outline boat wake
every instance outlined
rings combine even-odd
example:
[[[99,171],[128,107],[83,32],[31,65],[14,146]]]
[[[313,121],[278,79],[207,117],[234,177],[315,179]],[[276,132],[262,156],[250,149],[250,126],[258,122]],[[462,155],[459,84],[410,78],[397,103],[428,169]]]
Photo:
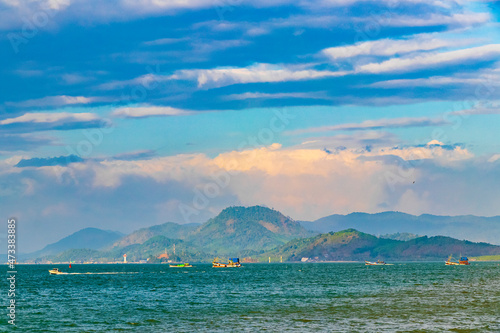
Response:
[[[70,273],[64,272],[60,272],[56,274],[59,275],[109,275],[128,274],[137,274],[140,272],[80,272]]]

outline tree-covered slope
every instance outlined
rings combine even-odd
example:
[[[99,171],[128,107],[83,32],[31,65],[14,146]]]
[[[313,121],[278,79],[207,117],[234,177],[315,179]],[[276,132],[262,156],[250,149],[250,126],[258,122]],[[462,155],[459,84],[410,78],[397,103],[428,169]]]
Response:
[[[392,260],[444,260],[449,254],[475,256],[500,254],[500,246],[483,243],[477,243],[439,236],[433,237],[421,237],[407,241],[402,241],[380,238],[352,229],[324,234],[308,238],[294,240],[266,254],[275,257],[283,256],[284,261],[299,261],[303,258],[308,258],[319,261],[353,260],[358,261],[379,259]]]
[[[297,222],[275,210],[259,206],[251,207],[230,207],[223,210],[219,215],[203,224],[186,239],[206,250],[215,252],[219,254],[236,254],[242,251],[259,251],[269,249],[283,244],[292,239],[312,235]]]

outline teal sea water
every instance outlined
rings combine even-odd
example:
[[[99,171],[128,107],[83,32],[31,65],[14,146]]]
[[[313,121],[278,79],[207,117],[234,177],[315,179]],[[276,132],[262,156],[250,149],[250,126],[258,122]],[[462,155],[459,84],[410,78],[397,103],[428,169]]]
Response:
[[[365,266],[360,263],[288,264],[247,264],[240,268],[214,268],[206,264],[195,264],[193,268],[170,268],[166,265],[74,265],[70,270],[66,265],[54,266],[71,273],[93,273],[52,276],[47,272],[52,266],[17,266],[16,329],[6,323],[7,281],[3,284],[1,299],[4,307],[0,331],[37,332],[125,332],[270,331],[386,332],[500,332],[500,263],[474,263],[470,266],[446,266],[442,263],[405,263],[392,266]],[[8,267],[3,267],[4,277]]]

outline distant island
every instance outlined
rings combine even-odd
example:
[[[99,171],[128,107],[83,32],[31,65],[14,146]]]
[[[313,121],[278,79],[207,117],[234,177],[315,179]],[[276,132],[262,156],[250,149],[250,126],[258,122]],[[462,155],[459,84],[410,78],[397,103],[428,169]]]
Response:
[[[401,260],[417,261],[432,260],[443,260],[451,254],[461,254],[473,257],[500,255],[500,246],[490,244],[483,242],[473,242],[445,236],[422,236],[408,232],[400,232],[376,236],[353,228],[365,223],[370,214],[362,215],[362,219],[352,222],[353,226],[342,230],[325,232],[314,231],[321,226],[318,222],[298,222],[273,209],[261,206],[245,207],[227,207],[218,215],[202,224],[189,224],[183,225],[170,222],[138,230],[126,236],[114,232],[91,228],[81,230],[39,251],[25,256],[24,263],[99,263],[122,262],[125,254],[128,262],[153,263],[190,261],[191,262],[210,262],[215,257],[240,257],[245,262],[261,262],[276,261],[291,262],[358,261],[379,259],[396,261]],[[395,223],[393,218],[401,213],[389,214],[389,223]],[[380,223],[380,215],[374,214],[376,221]],[[328,219],[326,225],[331,225],[332,218]],[[335,216],[337,226],[339,217]],[[463,223],[459,223],[460,227],[464,228]],[[341,224],[346,222],[344,217]]]

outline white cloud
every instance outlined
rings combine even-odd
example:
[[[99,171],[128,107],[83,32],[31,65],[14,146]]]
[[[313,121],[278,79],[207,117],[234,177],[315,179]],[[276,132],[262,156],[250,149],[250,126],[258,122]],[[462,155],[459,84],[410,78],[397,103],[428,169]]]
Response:
[[[0,169],[15,170],[8,173],[0,171],[2,206],[23,213],[23,220],[36,222],[36,216],[47,207],[46,197],[68,204],[75,216],[84,216],[75,227],[80,229],[88,225],[88,220],[106,221],[107,229],[132,230],[141,227],[137,221],[144,221],[146,215],[149,224],[162,223],[166,220],[186,222],[179,210],[182,205],[196,208],[197,215],[191,216],[191,220],[203,221],[214,215],[214,208],[220,209],[232,205],[246,205],[265,204],[297,219],[310,220],[337,213],[344,214],[355,211],[374,212],[389,210],[446,215],[470,214],[483,215],[499,214],[499,206],[494,204],[500,200],[499,191],[492,185],[500,180],[497,163],[487,163],[479,158],[471,158],[470,151],[457,147],[451,149],[438,144],[420,146],[394,149],[391,145],[371,150],[346,149],[335,153],[329,153],[321,149],[281,148],[277,145],[244,151],[230,151],[211,158],[203,154],[192,154],[134,160],[87,161],[62,167],[50,166],[27,171],[11,167],[17,161],[0,161]],[[64,212],[55,212],[50,220],[53,228],[67,224]],[[26,193],[27,185],[19,186],[21,178],[28,178],[35,180],[34,193]],[[30,210],[22,209],[18,199],[30,194]],[[172,201],[172,206],[159,208],[159,204]],[[197,198],[201,196],[207,200],[201,204]],[[424,159],[414,163],[416,156]],[[74,193],[82,194],[75,198]],[[60,172],[53,172],[56,167]]]
[[[100,119],[96,114],[90,113],[67,113],[69,112],[51,113],[41,112],[39,113],[27,113],[21,116],[13,118],[8,118],[0,121],[0,125],[5,125],[27,123],[48,123],[71,122],[84,122],[95,121]]]
[[[128,20],[140,17],[155,16],[174,13],[181,10],[195,10],[213,8],[216,15],[222,15],[236,7],[251,6],[257,8],[290,5],[318,10],[330,7],[350,6],[357,3],[382,2],[392,14],[391,19],[384,23],[389,26],[420,26],[453,25],[465,26],[484,23],[492,18],[486,13],[459,13],[451,15],[442,14],[406,16],[401,17],[394,14],[391,10],[400,6],[422,3],[434,7],[434,11],[451,11],[457,4],[463,7],[466,4],[461,1],[442,1],[408,0],[403,1],[385,0],[343,0],[317,1],[305,0],[301,1],[283,0],[242,0],[234,1],[212,0],[129,0],[106,1],[94,0],[36,0],[30,1],[8,0],[1,0],[5,8],[0,14],[0,29],[8,29],[21,27],[25,23],[23,19],[31,17],[38,13],[50,13],[51,21],[80,21],[103,22]],[[265,24],[261,27],[248,27],[248,35],[255,35],[266,33],[271,26],[290,26],[304,24],[308,26],[331,25],[340,20],[332,20],[332,16],[318,16],[316,22],[310,15],[311,19],[303,18],[304,19],[278,20]],[[373,16],[363,19],[365,21],[374,21]],[[64,15],[52,15],[61,11]]]
[[[368,3],[368,2],[387,3],[393,8],[405,3],[416,4],[427,4],[439,7],[448,8],[453,4],[461,1],[459,0],[400,0],[396,1],[392,0],[322,0],[318,1],[312,1],[309,3],[325,6],[343,6],[350,5],[363,2]]]
[[[500,44],[491,44],[482,46],[464,49],[438,53],[427,53],[409,57],[401,58],[395,58],[379,63],[372,63],[358,66],[356,71],[362,73],[373,73],[406,72],[421,69],[449,65],[466,63],[472,61],[484,61],[496,59],[500,54]]]
[[[310,7],[314,10],[314,14],[298,14],[283,18],[273,18],[266,21],[251,22],[249,21],[231,22],[215,20],[195,24],[194,28],[207,27],[214,31],[242,30],[247,36],[257,36],[271,33],[274,29],[289,28],[336,28],[355,24],[360,31],[365,31],[368,35],[375,29],[383,27],[424,27],[447,26],[453,28],[466,28],[487,23],[493,20],[492,16],[486,12],[472,12],[450,13],[444,13],[440,5],[426,11],[417,11],[408,15],[402,15],[390,6],[395,2],[390,0],[385,4],[387,9],[381,11],[379,15],[375,13],[371,15],[353,17],[328,14],[328,9],[322,12],[322,8],[332,6],[313,1],[306,5],[306,1],[301,2],[301,6]],[[334,1],[332,5],[341,6],[348,6],[360,1]],[[398,1],[396,5],[407,5],[402,1]],[[367,0],[366,2],[382,2],[378,0]],[[418,1],[410,1],[414,4]]]
[[[437,38],[430,35],[420,35],[412,38],[400,40],[388,39],[384,39],[373,41],[357,43],[353,45],[333,47],[322,50],[321,53],[333,60],[341,59],[363,55],[388,56],[399,54],[403,54],[418,51],[427,51],[445,47],[463,45],[467,43],[467,41],[461,40],[449,40]]]
[[[464,73],[458,73],[452,76],[433,76],[424,78],[410,79],[401,79],[382,81],[371,84],[369,87],[382,88],[386,88],[417,87],[442,87],[447,85],[468,86],[483,87],[492,92],[493,88],[500,85],[500,68],[487,68],[486,70]]]
[[[398,128],[416,127],[439,126],[449,124],[445,120],[422,117],[423,118],[398,118],[390,119],[368,120],[361,123],[339,124],[341,125],[326,126],[309,128],[291,131],[288,131],[287,134],[291,135],[307,133],[337,131],[348,131],[371,130],[377,129]]]
[[[169,79],[186,80],[197,80],[199,87],[220,87],[234,84],[266,82],[275,82],[296,81],[310,79],[318,79],[328,77],[336,77],[345,75],[349,73],[345,71],[335,71],[294,68],[276,65],[266,64],[259,63],[248,67],[239,68],[237,67],[220,67],[212,69],[179,70],[172,75]]]
[[[248,5],[258,7],[266,7],[279,5],[283,3],[290,3],[290,0],[277,1],[251,0],[231,1],[227,2],[220,0],[122,0],[112,1],[90,0],[34,0],[30,1],[10,0],[0,0],[0,4],[3,4],[5,8],[0,14],[0,29],[9,29],[22,26],[25,22],[26,18],[30,18],[37,14],[42,13],[49,14],[51,20],[61,21],[62,20],[82,19],[93,22],[105,22],[130,19],[149,16],[157,16],[162,14],[171,13],[181,10],[194,10],[212,8],[214,9],[214,15],[217,15],[216,10],[222,8]],[[54,13],[63,12],[64,15],[55,16]]]
[[[451,15],[433,14],[426,17],[410,16],[411,15],[397,16],[393,17],[387,22],[387,26],[402,27],[417,27],[440,26],[444,25],[453,26],[462,26],[467,27],[486,23],[492,20],[490,13],[475,13],[469,12],[467,13],[456,13]]]
[[[273,99],[292,98],[315,99],[328,99],[328,96],[323,92],[312,92],[302,93],[298,92],[290,93],[273,93],[251,92],[247,92],[240,94],[233,94],[225,96],[224,99],[229,100],[235,100],[258,99]]]
[[[118,81],[114,81],[102,84],[98,88],[104,90],[111,90],[127,86],[140,85],[147,87],[154,84],[171,80],[194,80],[198,82],[198,87],[213,88],[226,86],[235,84],[296,81],[312,79],[319,79],[329,77],[337,77],[347,75],[351,73],[346,71],[334,71],[324,70],[304,69],[305,66],[293,66],[266,64],[259,63],[248,67],[219,67],[212,69],[199,69],[177,70],[172,75],[148,74],[128,80]]]
[[[25,108],[34,107],[60,106],[70,105],[83,104],[87,104],[95,102],[99,99],[94,97],[74,96],[60,95],[58,96],[49,96],[38,99],[34,99],[18,102],[6,102],[5,104],[9,106],[20,107],[27,107]]]
[[[479,103],[473,106],[473,107],[462,110],[451,112],[450,114],[454,115],[458,115],[466,117],[468,115],[485,115],[500,114],[500,103]]]
[[[173,44],[189,40],[188,38],[162,38],[160,39],[153,40],[151,41],[147,41],[142,44],[149,46],[166,45]]]
[[[499,160],[500,160],[500,154],[495,154],[491,156],[488,160],[488,162],[493,163]]]
[[[333,153],[347,149],[351,149],[353,151],[365,151],[367,147],[373,148],[392,147],[398,146],[400,143],[400,139],[394,134],[384,131],[376,130],[378,131],[372,131],[368,130],[366,131],[337,134],[326,136],[317,136],[306,138],[297,147],[312,149],[326,149]]]
[[[144,105],[146,106],[127,107],[123,107],[115,109],[112,114],[113,116],[127,118],[140,118],[160,116],[179,116],[190,115],[194,113],[191,111],[164,106],[154,106]]]

